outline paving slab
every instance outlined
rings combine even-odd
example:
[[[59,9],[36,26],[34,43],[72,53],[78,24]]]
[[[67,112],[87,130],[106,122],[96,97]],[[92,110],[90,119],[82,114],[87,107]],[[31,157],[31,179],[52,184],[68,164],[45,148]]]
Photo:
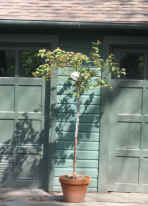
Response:
[[[113,192],[107,193],[87,193],[86,197],[85,202],[81,203],[66,203],[63,201],[63,197],[61,193],[55,193],[57,192],[52,193],[48,193],[42,190],[38,189],[22,189],[18,190],[8,189],[0,189],[0,206],[148,206],[148,194],[136,193],[111,193]]]

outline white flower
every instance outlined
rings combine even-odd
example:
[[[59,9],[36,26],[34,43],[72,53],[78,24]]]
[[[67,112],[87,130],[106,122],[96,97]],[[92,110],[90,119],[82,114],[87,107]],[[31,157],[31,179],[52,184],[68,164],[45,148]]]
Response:
[[[77,81],[80,75],[80,73],[78,72],[74,72],[72,73],[71,74],[71,78],[76,81]]]

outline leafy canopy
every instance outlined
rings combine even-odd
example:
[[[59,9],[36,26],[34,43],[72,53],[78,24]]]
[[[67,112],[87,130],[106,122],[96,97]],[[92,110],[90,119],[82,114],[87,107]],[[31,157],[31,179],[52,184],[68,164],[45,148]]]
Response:
[[[78,96],[84,92],[85,91],[91,88],[102,87],[111,87],[111,83],[107,80],[106,76],[101,76],[101,75],[104,70],[106,74],[109,73],[115,77],[120,79],[121,75],[126,75],[126,72],[124,68],[120,69],[119,63],[115,60],[114,54],[110,54],[105,58],[103,58],[102,54],[101,43],[99,40],[96,42],[92,43],[92,45],[89,56],[82,53],[70,51],[66,51],[59,48],[56,48],[56,49],[52,51],[43,49],[39,50],[38,56],[44,59],[44,63],[39,66],[33,74],[33,76],[38,77],[42,77],[46,79],[50,79],[53,70],[62,70],[68,78],[69,80],[73,80],[72,82],[73,86],[75,86],[76,95]]]

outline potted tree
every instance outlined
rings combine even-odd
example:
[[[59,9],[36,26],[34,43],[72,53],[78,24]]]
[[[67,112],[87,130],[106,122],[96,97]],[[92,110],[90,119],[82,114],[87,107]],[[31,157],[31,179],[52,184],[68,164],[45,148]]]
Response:
[[[89,176],[77,174],[76,168],[77,152],[78,139],[80,118],[80,109],[81,95],[86,91],[92,88],[103,87],[111,87],[111,83],[107,80],[106,76],[98,75],[105,71],[105,73],[108,72],[119,78],[121,75],[125,75],[125,69],[120,69],[119,65],[115,60],[113,55],[109,54],[105,60],[102,56],[101,42],[98,40],[97,42],[93,43],[90,52],[89,56],[82,53],[77,52],[65,51],[59,48],[52,51],[43,49],[39,51],[39,56],[44,59],[44,63],[39,66],[33,74],[36,77],[43,77],[47,79],[51,78],[53,71],[62,70],[65,74],[67,76],[67,80],[70,81],[73,87],[73,94],[76,98],[76,106],[77,110],[75,127],[73,161],[73,173],[70,175],[63,175],[58,178],[60,182],[62,187],[64,196],[64,200],[68,202],[81,202],[84,200],[88,185],[92,179]]]

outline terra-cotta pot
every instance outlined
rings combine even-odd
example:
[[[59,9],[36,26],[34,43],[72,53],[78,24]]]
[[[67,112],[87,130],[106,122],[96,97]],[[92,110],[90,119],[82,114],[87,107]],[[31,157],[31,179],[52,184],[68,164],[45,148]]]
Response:
[[[78,175],[75,177],[74,177],[71,175],[62,175],[64,176],[60,176],[59,179],[60,182],[62,187],[64,197],[64,201],[69,202],[77,203],[79,202],[83,202],[85,198],[86,191],[87,191],[88,185],[91,181],[91,178],[88,176],[82,175]]]

